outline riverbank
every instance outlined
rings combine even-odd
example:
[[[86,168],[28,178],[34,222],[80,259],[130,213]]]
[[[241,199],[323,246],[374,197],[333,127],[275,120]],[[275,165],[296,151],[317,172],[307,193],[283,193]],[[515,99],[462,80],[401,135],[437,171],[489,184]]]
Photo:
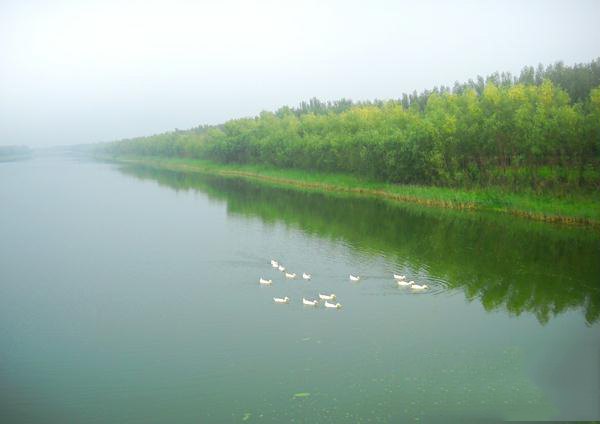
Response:
[[[19,155],[0,155],[0,162],[10,162],[14,161],[27,160],[32,158],[32,154],[23,154]]]
[[[468,210],[494,211],[549,222],[586,225],[600,228],[600,203],[596,195],[574,195],[567,197],[557,197],[547,194],[541,195],[533,193],[512,193],[493,188],[471,190],[411,185],[402,185],[378,182],[347,174],[335,174],[293,169],[283,169],[259,165],[220,164],[204,160],[131,156],[113,157],[102,156],[101,159],[124,163],[135,163],[165,169],[188,172],[197,172],[254,179],[271,184],[297,187],[310,190],[344,192],[371,195],[404,202],[409,202],[428,206]]]

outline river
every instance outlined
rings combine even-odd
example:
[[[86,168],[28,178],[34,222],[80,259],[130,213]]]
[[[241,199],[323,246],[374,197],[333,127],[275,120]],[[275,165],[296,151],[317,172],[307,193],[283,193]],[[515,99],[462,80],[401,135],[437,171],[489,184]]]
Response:
[[[509,216],[426,208],[367,197],[328,194],[265,185],[245,180],[104,163],[73,157],[45,157],[0,164],[0,415],[9,423],[63,423],[408,422],[469,422],[515,420],[600,420],[599,395],[600,235],[596,229],[540,223]],[[305,306],[301,298],[314,298],[320,293],[335,293],[341,309]],[[398,285],[393,273],[430,287],[421,291]],[[291,280],[270,265],[273,258],[298,275]],[[275,304],[273,297],[290,297],[290,304]],[[272,285],[260,286],[258,278],[272,279]],[[301,278],[303,271],[312,274],[310,281]],[[349,281],[349,274],[361,276],[359,281]]]

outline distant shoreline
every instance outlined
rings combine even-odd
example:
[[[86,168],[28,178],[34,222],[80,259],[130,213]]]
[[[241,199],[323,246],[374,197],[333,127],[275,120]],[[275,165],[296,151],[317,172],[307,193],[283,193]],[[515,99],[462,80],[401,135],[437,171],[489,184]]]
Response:
[[[216,175],[246,178],[272,184],[326,192],[346,192],[379,197],[396,201],[413,203],[426,206],[464,210],[493,211],[545,222],[591,226],[600,229],[600,203],[596,197],[592,195],[566,199],[552,197],[548,195],[540,196],[528,193],[506,193],[494,188],[487,189],[469,190],[449,188],[392,184],[372,181],[346,174],[311,172],[293,169],[283,169],[254,165],[243,165],[221,164],[205,160],[132,156],[120,156],[98,155],[98,159],[124,163],[138,164],[177,171],[206,173]]]
[[[23,154],[19,155],[6,155],[4,156],[0,155],[0,162],[10,162],[14,161],[31,159],[32,158],[32,154]]]

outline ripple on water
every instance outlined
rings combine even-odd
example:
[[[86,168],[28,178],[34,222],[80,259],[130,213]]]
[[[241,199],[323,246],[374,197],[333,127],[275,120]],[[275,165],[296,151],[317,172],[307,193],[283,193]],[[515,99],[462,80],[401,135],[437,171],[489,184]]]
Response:
[[[392,282],[392,286],[397,290],[399,294],[406,295],[438,295],[450,292],[450,290],[448,285],[445,281],[436,279],[429,278],[428,280],[422,280],[416,281],[415,279],[415,284],[422,285],[427,285],[427,288],[421,290],[417,289],[413,289],[409,286],[401,286],[396,282]]]

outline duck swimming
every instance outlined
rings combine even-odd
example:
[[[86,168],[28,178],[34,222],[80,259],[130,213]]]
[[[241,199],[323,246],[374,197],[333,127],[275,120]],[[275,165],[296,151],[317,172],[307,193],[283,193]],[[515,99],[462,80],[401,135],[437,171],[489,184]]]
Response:
[[[280,298],[274,297],[273,299],[275,303],[285,303],[285,304],[289,303],[290,300],[289,297],[285,296],[284,298]]]

